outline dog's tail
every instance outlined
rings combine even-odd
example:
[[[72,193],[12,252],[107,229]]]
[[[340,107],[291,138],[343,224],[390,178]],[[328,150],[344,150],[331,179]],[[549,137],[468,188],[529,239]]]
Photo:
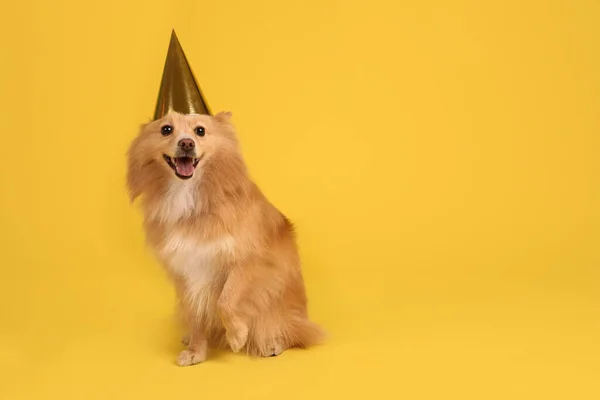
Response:
[[[327,335],[325,331],[322,327],[306,318],[298,318],[291,321],[287,334],[287,340],[289,341],[290,347],[294,347],[305,348],[321,344],[326,340]]]

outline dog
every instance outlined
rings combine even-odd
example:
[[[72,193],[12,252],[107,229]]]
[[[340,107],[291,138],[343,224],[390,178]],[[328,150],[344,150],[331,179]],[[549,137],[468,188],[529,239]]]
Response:
[[[179,310],[188,333],[182,340],[186,347],[177,358],[177,364],[184,367],[206,361],[209,348],[228,348],[235,352],[245,351],[249,355],[264,357],[276,356],[293,347],[304,348],[320,343],[324,337],[324,330],[308,318],[307,300],[293,223],[270,203],[250,177],[242,155],[230,112],[220,112],[215,115],[188,115],[172,112],[159,119],[143,125],[129,147],[127,158],[127,187],[132,204],[139,196],[143,212],[146,240],[174,284]]]

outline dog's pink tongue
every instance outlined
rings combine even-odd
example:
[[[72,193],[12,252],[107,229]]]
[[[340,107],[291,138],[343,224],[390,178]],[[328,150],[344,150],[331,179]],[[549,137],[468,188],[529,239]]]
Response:
[[[192,158],[184,157],[180,157],[182,158],[177,158],[176,163],[176,169],[178,174],[182,176],[190,176],[193,174],[194,170],[193,164],[193,160]]]

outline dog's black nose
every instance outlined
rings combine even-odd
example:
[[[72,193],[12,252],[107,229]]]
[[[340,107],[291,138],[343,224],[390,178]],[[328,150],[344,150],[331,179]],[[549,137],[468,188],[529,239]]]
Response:
[[[185,151],[188,151],[192,150],[195,146],[195,144],[193,140],[191,139],[181,139],[178,143],[178,145],[181,149]]]

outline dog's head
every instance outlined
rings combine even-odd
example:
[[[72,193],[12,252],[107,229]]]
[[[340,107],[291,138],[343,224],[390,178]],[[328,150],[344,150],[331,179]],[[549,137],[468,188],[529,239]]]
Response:
[[[128,154],[128,163],[127,182],[132,202],[138,196],[172,180],[195,181],[201,178],[207,167],[221,154],[237,153],[237,141],[233,127],[230,122],[231,112],[221,112],[214,116],[204,115],[185,115],[177,113],[171,113],[160,119],[144,125],[135,139],[131,143]]]

